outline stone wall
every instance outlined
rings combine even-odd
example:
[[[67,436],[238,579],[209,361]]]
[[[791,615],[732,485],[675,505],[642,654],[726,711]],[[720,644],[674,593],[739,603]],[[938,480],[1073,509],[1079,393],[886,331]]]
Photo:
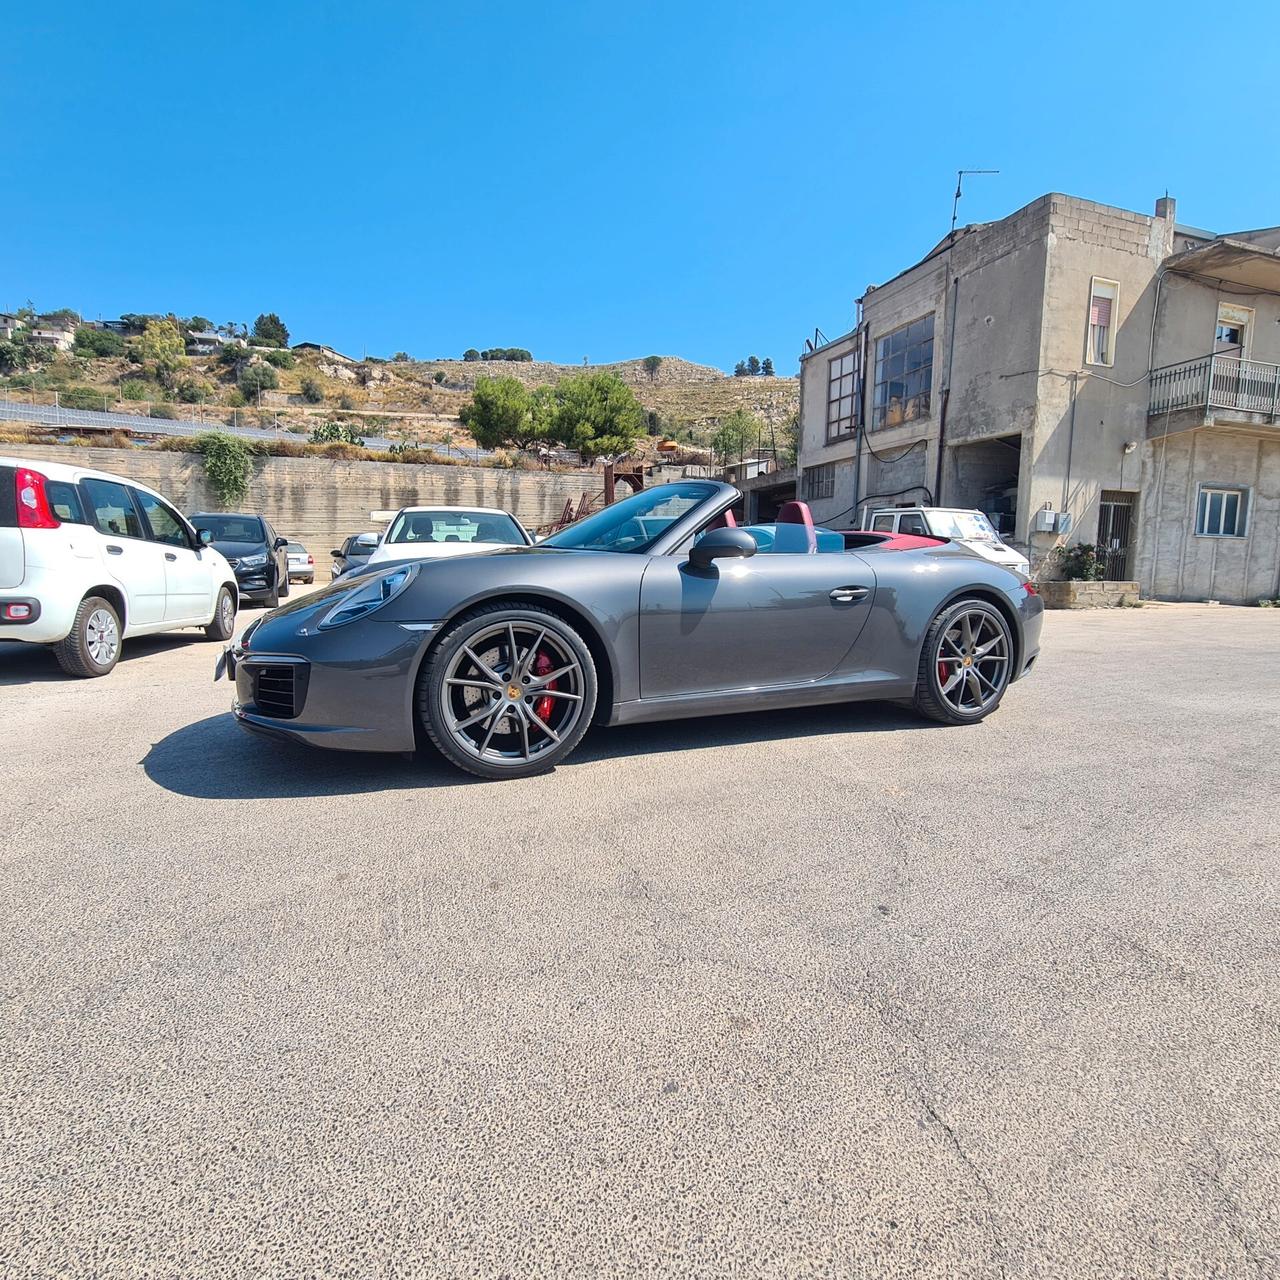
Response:
[[[506,469],[267,457],[256,460],[249,492],[240,509],[266,515],[282,534],[306,544],[324,573],[329,551],[351,534],[377,527],[370,522],[370,511],[436,503],[487,506],[508,510],[529,528],[558,519],[567,499],[577,503],[583,492],[598,493],[602,487],[601,474],[584,471],[552,473]],[[44,460],[101,470],[132,478],[166,496],[183,512],[222,509],[208,486],[201,457],[196,454],[142,450],[14,444],[0,449],[32,461]]]
[[[1070,610],[1109,607],[1136,606],[1139,602],[1139,584],[1135,581],[1107,581],[1039,580],[1038,587],[1046,608]]]

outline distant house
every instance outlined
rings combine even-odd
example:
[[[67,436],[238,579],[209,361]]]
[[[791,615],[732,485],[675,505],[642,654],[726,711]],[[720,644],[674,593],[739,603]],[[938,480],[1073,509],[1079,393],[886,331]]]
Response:
[[[21,324],[16,315],[9,313],[0,313],[0,340],[11,340],[15,331]]]
[[[308,342],[294,344],[292,350],[296,352],[305,352],[317,355],[325,359],[348,365],[353,365],[359,362],[345,355],[326,345]]]
[[[123,319],[109,320],[98,319],[84,322],[86,326],[94,329],[113,332],[126,337],[131,331],[129,326]]]
[[[78,317],[54,316],[39,316],[32,322],[29,341],[36,345],[50,348],[60,351],[69,351],[74,344],[75,332],[79,324]]]
[[[186,340],[186,354],[191,355],[207,355],[216,354],[230,341],[223,335],[207,329],[206,331],[188,333]]]

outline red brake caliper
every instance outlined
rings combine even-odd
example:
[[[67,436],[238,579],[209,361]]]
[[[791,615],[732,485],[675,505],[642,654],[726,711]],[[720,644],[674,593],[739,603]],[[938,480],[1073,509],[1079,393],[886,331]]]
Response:
[[[549,724],[555,699],[544,695],[536,700],[534,704],[534,714],[545,722]],[[540,677],[549,673],[554,668],[551,660],[543,651],[539,651],[533,666],[533,673]],[[546,687],[554,691],[558,686],[558,681],[552,681]]]

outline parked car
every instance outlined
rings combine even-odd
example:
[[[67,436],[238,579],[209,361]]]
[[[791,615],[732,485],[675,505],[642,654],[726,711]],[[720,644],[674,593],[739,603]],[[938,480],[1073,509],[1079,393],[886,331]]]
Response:
[[[239,592],[231,565],[159,493],[124,477],[80,467],[0,456],[0,639],[51,646],[63,670],[74,676],[105,676],[117,664],[124,639],[186,627],[203,627],[207,638],[226,641],[232,636]]]
[[[863,516],[862,530],[942,538],[959,542],[983,557],[1024,574],[1030,572],[1027,558],[1003,542],[985,514],[975,509],[928,507],[898,508],[869,509]]]
[[[286,547],[289,580],[309,584],[314,583],[314,558],[301,543],[290,541]]]
[[[391,522],[386,533],[369,559],[366,567],[403,559],[431,559],[472,554],[500,547],[532,545],[532,539],[522,525],[504,510],[455,506],[403,507]]]
[[[347,537],[341,547],[331,551],[332,560],[331,575],[334,579],[351,570],[362,568],[378,545],[379,535],[371,531]]]
[[[765,540],[734,526],[731,508],[741,495],[732,486],[712,481],[683,481],[640,491],[552,535],[534,547],[514,545],[427,565],[416,559],[384,563],[261,618],[219,660],[235,676],[234,716],[245,729],[309,743],[358,750],[413,751],[419,732],[460,768],[487,778],[521,777],[546,771],[569,755],[593,720],[614,724],[865,699],[907,700],[925,717],[950,725],[970,725],[987,717],[1038,657],[1043,603],[1030,580],[951,541],[902,546],[891,536],[865,532],[851,549],[842,534],[820,540],[805,503],[786,503]]]
[[[197,529],[207,529],[212,536],[212,544],[227,560],[234,571],[241,599],[257,602],[274,609],[289,593],[289,574],[286,539],[279,535],[264,517],[252,514],[199,512],[188,517]]]

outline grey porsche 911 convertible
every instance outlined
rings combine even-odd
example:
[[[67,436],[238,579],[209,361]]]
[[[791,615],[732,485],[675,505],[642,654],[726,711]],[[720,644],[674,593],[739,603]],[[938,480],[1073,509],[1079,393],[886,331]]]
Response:
[[[908,700],[924,716],[949,724],[972,724],[989,715],[1038,655],[1043,603],[1029,579],[944,539],[815,528],[807,505],[788,502],[773,524],[739,528],[731,515],[739,491],[714,481],[684,481],[643,490],[571,525],[540,543],[439,560],[380,564],[263,616],[218,661],[236,681],[235,717],[245,729],[330,748],[401,752],[428,739],[458,767],[487,778],[523,777],[549,770],[569,756],[592,722],[617,724],[845,701]]]

